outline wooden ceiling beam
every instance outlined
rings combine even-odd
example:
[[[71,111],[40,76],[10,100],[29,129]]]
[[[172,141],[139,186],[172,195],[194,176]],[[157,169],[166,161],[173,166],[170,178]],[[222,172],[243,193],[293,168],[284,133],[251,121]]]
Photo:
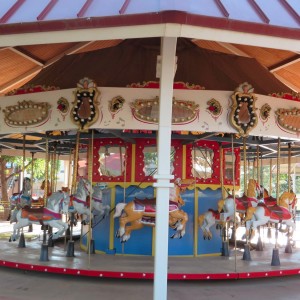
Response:
[[[6,92],[14,88],[14,86],[30,77],[34,76],[36,73],[41,72],[39,71],[43,68],[41,66],[37,66],[35,67],[23,74],[22,74],[14,79],[15,80],[10,81],[7,83],[1,86],[0,87],[0,93],[4,94]]]
[[[233,54],[238,55],[238,56],[249,57],[249,55],[245,52],[241,50],[232,44],[223,42],[217,42],[219,45],[228,50]]]
[[[31,55],[27,53],[26,53],[23,51],[18,47],[9,47],[8,49],[21,56],[28,60],[29,60],[36,64],[40,66],[44,66],[44,63],[39,60],[35,58]]]
[[[268,68],[270,72],[274,72],[280,69],[287,67],[300,61],[300,54],[297,54],[289,58],[271,66]]]
[[[95,41],[90,41],[88,42],[82,42],[78,43],[62,53],[59,54],[55,56],[49,60],[45,63],[44,68],[49,66],[51,65],[66,55],[69,55],[74,54],[78,51],[81,50],[89,45]]]

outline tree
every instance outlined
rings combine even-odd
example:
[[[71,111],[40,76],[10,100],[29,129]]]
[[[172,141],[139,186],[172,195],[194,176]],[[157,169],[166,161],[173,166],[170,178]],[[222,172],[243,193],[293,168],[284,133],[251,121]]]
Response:
[[[20,175],[24,170],[29,176],[35,180],[45,180],[45,159],[38,159],[26,158],[23,164],[22,156],[8,156],[2,155],[0,158],[0,175],[1,185],[2,203],[9,203],[8,194],[8,184],[9,180]],[[56,170],[60,168],[60,164],[58,160],[55,168]],[[9,163],[13,166],[12,170],[8,170],[7,166]],[[34,175],[32,176],[32,170]],[[48,169],[51,170],[50,166]],[[50,180],[50,175],[49,178]],[[33,166],[33,170],[32,169]]]

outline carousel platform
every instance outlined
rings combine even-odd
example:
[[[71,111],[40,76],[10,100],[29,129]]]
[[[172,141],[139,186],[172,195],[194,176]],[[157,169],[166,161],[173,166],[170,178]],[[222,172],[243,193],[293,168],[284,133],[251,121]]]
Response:
[[[78,276],[129,279],[148,279],[150,280],[154,278],[154,257],[146,256],[137,256],[102,254],[89,253],[80,247],[80,239],[74,240],[74,254],[70,258],[68,251],[68,243],[66,237],[56,241],[52,247],[46,247],[46,257],[45,254],[45,247],[40,226],[34,227],[33,233],[24,231],[25,242],[21,247],[19,242],[9,242],[9,237],[11,233],[11,225],[7,222],[0,224],[0,267],[34,271]],[[190,257],[169,257],[168,262],[168,276],[169,280],[221,280],[244,279],[278,276],[300,275],[300,248],[298,244],[292,249],[292,253],[285,253],[285,245],[278,246],[274,252],[274,244],[270,242],[265,242],[263,251],[252,250],[247,260],[243,259],[244,254],[242,249],[229,249],[229,256],[214,255],[210,256]],[[272,267],[275,251],[278,255],[278,259],[274,260],[280,264]]]

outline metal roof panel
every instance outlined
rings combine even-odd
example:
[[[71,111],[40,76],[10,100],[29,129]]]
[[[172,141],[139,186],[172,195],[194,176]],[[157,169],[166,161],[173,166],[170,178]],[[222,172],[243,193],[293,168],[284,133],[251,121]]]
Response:
[[[0,33],[5,34],[82,29],[83,28],[101,28],[105,27],[139,25],[143,24],[174,23],[223,29],[267,35],[296,38],[300,29],[300,0],[294,0],[184,0],[153,0],[149,1],[141,0],[116,0],[112,1],[104,0],[7,0],[0,4]]]
[[[72,19],[77,18],[77,15],[83,6],[85,4],[86,0],[61,0],[56,2],[56,3],[53,7],[44,18],[44,21],[66,19]]]
[[[26,0],[18,9],[7,21],[6,23],[10,23],[29,22],[33,22],[37,21],[37,17],[42,11],[45,7],[48,4],[49,0]]]
[[[94,1],[96,0],[92,1],[91,2],[84,15],[84,17],[109,16],[115,15],[119,15],[119,11],[123,5],[124,4],[124,0],[118,0],[110,1],[108,5],[107,0],[100,0]]]
[[[249,1],[245,0],[222,0],[222,2],[225,7],[229,13],[229,18],[232,19],[247,21],[252,22],[256,22],[261,23],[262,19],[254,8]]]
[[[278,26],[285,27],[299,28],[300,24],[294,17],[290,11],[284,6],[283,1],[279,0],[265,1],[267,0],[256,0],[256,2],[264,12],[270,20],[270,25],[274,25]]]

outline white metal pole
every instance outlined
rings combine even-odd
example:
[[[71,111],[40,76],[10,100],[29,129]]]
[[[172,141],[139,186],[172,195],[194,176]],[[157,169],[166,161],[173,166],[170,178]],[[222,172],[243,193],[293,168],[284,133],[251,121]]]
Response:
[[[156,201],[156,224],[155,247],[154,274],[154,289],[153,300],[167,300],[167,283],[168,259],[169,205],[169,189],[174,186],[169,181],[174,178],[170,173],[171,134],[172,118],[173,83],[175,67],[175,59],[177,38],[163,37],[161,41],[161,64],[159,114],[158,139],[158,171],[155,177],[157,181],[153,186],[157,188]]]

